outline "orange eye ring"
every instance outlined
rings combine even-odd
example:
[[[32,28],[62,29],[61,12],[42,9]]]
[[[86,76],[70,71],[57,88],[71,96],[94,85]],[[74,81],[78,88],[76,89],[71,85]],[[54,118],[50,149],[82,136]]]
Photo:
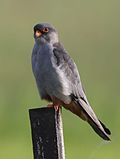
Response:
[[[46,33],[50,30],[48,28],[44,28],[42,31],[45,33]]]

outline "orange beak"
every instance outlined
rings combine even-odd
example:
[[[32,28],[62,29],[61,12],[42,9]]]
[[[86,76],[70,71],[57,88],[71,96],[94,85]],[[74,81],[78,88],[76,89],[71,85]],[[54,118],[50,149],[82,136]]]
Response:
[[[38,29],[35,33],[36,38],[37,37],[40,37],[42,34]]]

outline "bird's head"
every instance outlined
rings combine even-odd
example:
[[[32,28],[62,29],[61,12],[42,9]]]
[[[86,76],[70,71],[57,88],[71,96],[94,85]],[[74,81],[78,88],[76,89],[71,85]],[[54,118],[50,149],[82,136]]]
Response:
[[[58,35],[56,30],[53,26],[48,23],[41,23],[34,26],[34,37],[36,42],[40,44],[43,43],[51,43],[51,44],[59,42],[58,41]]]

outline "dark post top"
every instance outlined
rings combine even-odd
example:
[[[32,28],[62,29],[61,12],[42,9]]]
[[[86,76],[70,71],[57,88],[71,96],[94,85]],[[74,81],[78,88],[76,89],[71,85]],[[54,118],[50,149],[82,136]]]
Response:
[[[32,136],[33,148],[34,159],[65,159],[64,150],[63,132],[62,125],[61,112],[56,112],[54,108],[48,108],[46,107],[44,108],[30,109],[29,111],[31,127]]]

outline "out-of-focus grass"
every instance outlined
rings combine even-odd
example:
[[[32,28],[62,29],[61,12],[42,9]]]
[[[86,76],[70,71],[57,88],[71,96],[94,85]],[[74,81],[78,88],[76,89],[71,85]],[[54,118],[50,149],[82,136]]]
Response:
[[[31,52],[33,45],[32,28],[35,23],[46,21],[51,23],[59,30],[60,38],[66,48],[77,64],[88,98],[96,113],[110,128],[112,132],[112,137],[111,135],[112,142],[105,144],[93,131],[88,125],[67,111],[63,110],[64,131],[66,152],[66,158],[69,159],[77,158],[96,159],[112,159],[116,156],[120,155],[119,149],[120,145],[120,125],[119,118],[120,110],[119,106],[120,98],[120,87],[119,83],[120,79],[120,61],[119,63],[120,55],[120,23],[119,18],[120,12],[119,8],[120,2],[116,0],[114,1],[87,1],[62,1],[64,0],[58,1],[53,0],[49,1],[23,1],[8,0],[4,1],[1,1],[0,10],[0,88],[0,158],[25,159],[27,158],[32,159],[32,151],[29,122],[28,117],[28,108],[32,108],[47,104],[43,101],[40,101],[31,69]]]

